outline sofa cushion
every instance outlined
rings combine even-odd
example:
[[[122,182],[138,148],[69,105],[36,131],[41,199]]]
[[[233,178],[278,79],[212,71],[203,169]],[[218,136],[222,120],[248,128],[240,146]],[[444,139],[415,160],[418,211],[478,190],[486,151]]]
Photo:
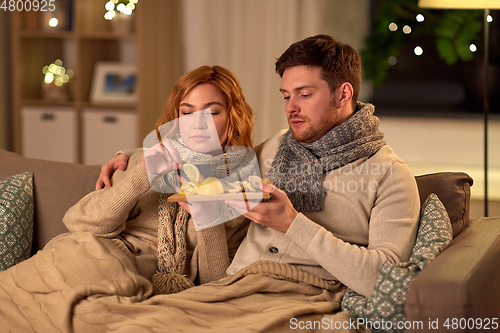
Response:
[[[16,153],[0,150],[0,180],[24,172],[33,172],[34,199],[33,251],[40,249],[52,238],[68,230],[62,222],[62,218],[68,209],[75,204],[84,196],[95,189],[95,184],[100,172],[100,166],[90,166],[78,164],[58,162],[36,159],[26,158]]]
[[[28,258],[31,254],[33,230],[33,213],[34,209],[33,200],[33,173],[26,172],[21,174],[15,175],[7,179],[0,182],[0,270],[4,270]]]
[[[453,238],[451,224],[446,210],[436,194],[430,194],[422,207],[419,227],[415,244],[408,262],[395,264],[387,261],[381,267],[374,290],[369,298],[363,296],[348,288],[342,302],[342,309],[347,310],[355,317],[369,322],[376,331],[385,332],[404,332],[404,330],[398,330],[396,326],[398,322],[403,322],[406,318],[405,310],[406,296],[410,284],[421,271],[450,244]]]
[[[451,221],[453,232],[453,237],[455,237],[463,231],[469,222],[470,200],[470,188],[473,184],[472,178],[465,173],[459,172],[444,172],[424,175],[415,177],[419,191],[421,205],[431,193],[435,193],[444,205]]]

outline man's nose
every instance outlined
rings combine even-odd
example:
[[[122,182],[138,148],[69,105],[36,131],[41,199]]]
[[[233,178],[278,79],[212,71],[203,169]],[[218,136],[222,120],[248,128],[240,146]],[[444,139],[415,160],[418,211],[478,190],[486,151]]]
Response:
[[[296,113],[300,111],[300,108],[296,101],[293,97],[290,97],[289,99],[285,101],[285,111],[290,114],[292,114]]]

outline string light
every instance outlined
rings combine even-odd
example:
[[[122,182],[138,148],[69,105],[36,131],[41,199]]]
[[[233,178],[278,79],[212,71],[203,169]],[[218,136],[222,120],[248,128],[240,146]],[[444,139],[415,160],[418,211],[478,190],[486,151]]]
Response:
[[[44,75],[45,73],[44,81],[47,85],[53,83],[57,86],[61,86],[69,81],[73,77],[74,73],[72,70],[67,70],[62,66],[63,62],[58,58],[55,62],[49,65],[45,66],[42,71]]]
[[[117,11],[125,15],[131,15],[136,6],[138,2],[138,0],[110,0],[105,4],[105,8],[107,11],[104,17],[107,20],[112,20],[116,15]]]
[[[56,27],[58,24],[58,19],[54,17],[53,17],[49,20],[48,25],[51,27]]]
[[[417,22],[422,22],[426,19],[425,18],[422,14],[418,14],[416,17]]]
[[[414,48],[414,51],[415,55],[419,56],[423,54],[423,50],[422,47],[418,46]]]
[[[398,28],[397,24],[393,22],[394,23],[390,23],[389,26],[389,30],[392,31],[396,31]]]

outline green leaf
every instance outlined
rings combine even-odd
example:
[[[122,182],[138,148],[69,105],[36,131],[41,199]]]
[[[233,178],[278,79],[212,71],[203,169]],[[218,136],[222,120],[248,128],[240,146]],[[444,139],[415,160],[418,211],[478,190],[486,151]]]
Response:
[[[455,48],[451,40],[449,39],[443,38],[439,38],[437,39],[436,40],[436,46],[439,56],[444,59],[447,65],[452,65],[456,63],[458,59],[457,53],[455,52]]]
[[[464,61],[468,61],[472,60],[474,55],[473,54],[470,50],[469,48],[470,44],[470,42],[465,41],[458,39],[455,42],[455,47],[457,54],[460,59]]]

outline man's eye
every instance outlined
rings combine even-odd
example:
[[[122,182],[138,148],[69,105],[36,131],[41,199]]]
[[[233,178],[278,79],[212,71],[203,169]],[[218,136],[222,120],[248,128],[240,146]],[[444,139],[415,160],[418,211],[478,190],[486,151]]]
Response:
[[[290,98],[290,96],[284,96],[283,99],[285,100],[289,100]]]
[[[301,94],[300,96],[304,98],[307,98],[311,96],[311,94]]]

